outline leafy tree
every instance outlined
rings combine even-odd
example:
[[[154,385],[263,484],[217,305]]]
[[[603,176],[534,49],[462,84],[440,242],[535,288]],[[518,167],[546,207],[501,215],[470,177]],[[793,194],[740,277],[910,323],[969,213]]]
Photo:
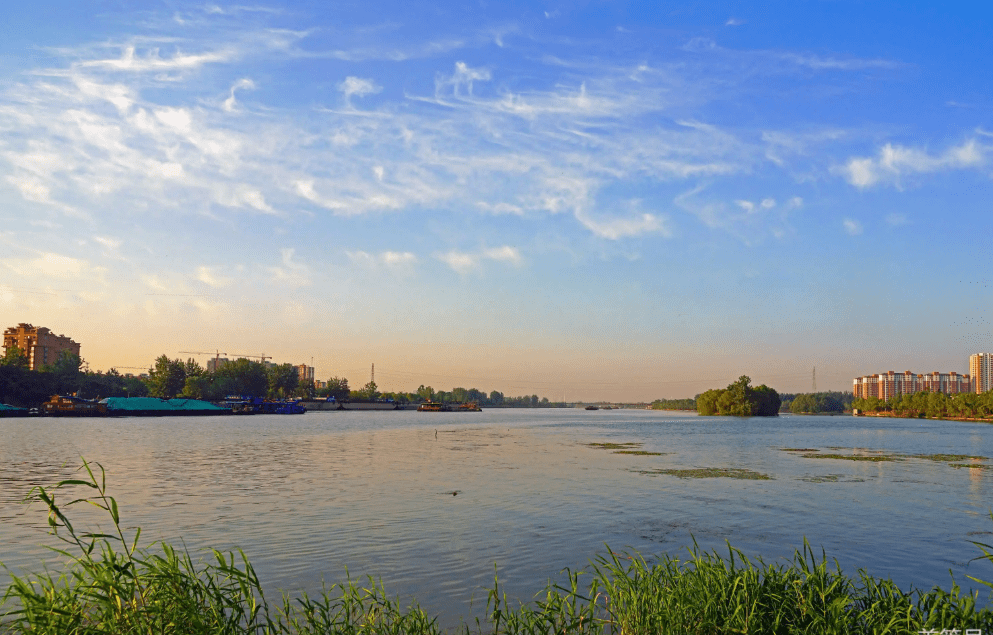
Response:
[[[775,390],[763,385],[754,388],[750,387],[751,378],[743,375],[735,382],[731,384],[725,389],[715,389],[709,390],[696,397],[697,411],[700,415],[748,416],[777,416],[781,405],[781,400],[779,395]]]
[[[651,409],[656,410],[696,410],[697,406],[696,399],[692,398],[687,399],[657,399],[651,403]]]
[[[0,366],[5,366],[28,369],[29,365],[29,361],[25,352],[16,346],[12,346],[7,348],[4,355],[0,360]]]
[[[29,408],[38,406],[54,394],[52,374],[46,372],[33,372],[24,367],[16,365],[0,365],[0,403]]]
[[[207,375],[207,371],[202,367],[199,364],[194,358],[188,358],[184,365],[185,374],[187,378],[192,377],[198,377]]]
[[[307,399],[313,399],[316,395],[315,380],[305,380],[303,381],[299,381],[297,387],[294,392],[295,396]]]
[[[337,400],[342,400],[347,398],[350,394],[350,389],[346,378],[332,377],[328,380],[326,389],[322,389],[322,394],[327,397],[333,397]]]
[[[426,386],[422,385],[416,391],[417,395],[421,400],[426,401],[433,401],[435,396],[435,390],[430,386]]]
[[[780,398],[777,392],[763,384],[753,389],[752,394],[754,404],[752,414],[754,416],[777,416],[779,412],[781,404]]]
[[[164,354],[155,360],[155,366],[149,370],[149,394],[154,397],[167,398],[173,398],[182,391],[185,385],[186,377],[185,364],[179,360],[171,360]]]
[[[212,396],[212,382],[210,377],[206,375],[195,375],[186,377],[182,395],[194,399],[210,399]]]
[[[224,388],[227,394],[233,394],[256,397],[266,395],[269,387],[269,377],[264,366],[258,362],[242,358],[224,365],[213,373],[214,381]]]
[[[697,410],[700,415],[710,416],[719,414],[718,405],[718,401],[724,391],[720,389],[712,389],[696,396],[695,400],[697,405]]]
[[[273,365],[267,368],[269,396],[275,398],[284,398],[292,393],[297,388],[299,381],[299,374],[296,368],[292,364],[285,363],[285,364]]]
[[[377,399],[380,395],[377,389],[377,385],[372,381],[370,381],[360,389],[356,391],[353,391],[352,396],[358,399],[371,400]]]
[[[502,405],[504,401],[504,397],[503,393],[493,390],[489,396],[489,400],[490,404],[495,405]]]
[[[45,367],[46,371],[50,372],[54,381],[55,394],[70,394],[78,392],[81,386],[83,374],[82,369],[83,361],[79,356],[67,351],[62,351],[52,364]]]

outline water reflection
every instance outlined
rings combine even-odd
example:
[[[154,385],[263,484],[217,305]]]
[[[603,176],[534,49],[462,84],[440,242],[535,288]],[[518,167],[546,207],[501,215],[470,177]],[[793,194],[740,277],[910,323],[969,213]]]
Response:
[[[261,416],[229,419],[0,420],[0,561],[16,568],[37,568],[46,543],[44,511],[18,503],[29,488],[68,477],[81,456],[103,463],[127,524],[141,527],[148,540],[184,541],[190,550],[244,548],[270,589],[315,591],[322,582],[342,580],[345,574],[381,576],[391,593],[418,600],[448,624],[483,605],[496,563],[506,591],[526,598],[565,567],[581,567],[607,544],[618,549],[630,546],[646,553],[680,550],[696,539],[702,547],[723,549],[725,540],[768,561],[790,556],[805,536],[850,570],[863,565],[873,573],[920,586],[948,583],[948,569],[990,579],[993,573],[965,565],[978,552],[967,540],[993,528],[988,516],[993,472],[916,459],[888,462],[811,459],[781,448],[814,448],[857,455],[947,453],[993,456],[992,428],[965,423],[806,417],[759,420],[708,419],[640,411],[506,411],[475,413],[311,413],[302,417]],[[645,471],[726,467],[768,474],[773,480],[685,479]],[[640,443],[640,450],[664,455],[617,454],[588,446],[591,442]]]

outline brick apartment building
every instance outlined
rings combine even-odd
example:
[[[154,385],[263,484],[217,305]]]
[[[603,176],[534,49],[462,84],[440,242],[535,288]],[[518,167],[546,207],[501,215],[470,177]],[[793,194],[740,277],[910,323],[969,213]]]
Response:
[[[899,373],[888,371],[887,373],[877,374],[855,378],[853,382],[853,393],[855,398],[863,398],[874,397],[885,400],[892,396],[899,396],[905,394],[912,394],[923,391],[953,394],[974,392],[974,384],[969,374],[961,375],[953,371],[948,373],[935,372],[922,374],[916,374],[910,371]]]
[[[48,328],[38,327],[25,323],[21,323],[14,327],[7,328],[4,333],[4,353],[15,346],[27,355],[29,370],[39,370],[45,366],[53,363],[63,351],[80,356],[80,344],[63,335],[55,335]]]

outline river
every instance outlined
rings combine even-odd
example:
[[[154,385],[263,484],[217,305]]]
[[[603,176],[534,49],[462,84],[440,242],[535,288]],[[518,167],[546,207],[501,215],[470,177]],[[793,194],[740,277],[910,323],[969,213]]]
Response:
[[[768,562],[784,561],[807,540],[851,573],[860,567],[905,586],[950,586],[949,568],[962,586],[977,586],[965,576],[993,579],[990,562],[968,562],[981,553],[970,541],[993,543],[993,470],[961,468],[911,455],[946,453],[993,457],[993,426],[979,423],[842,417],[790,416],[768,419],[699,418],[686,412],[493,409],[478,413],[318,412],[297,416],[127,419],[0,419],[0,561],[16,572],[40,569],[43,558],[53,563],[44,508],[19,502],[31,487],[69,476],[82,457],[106,467],[110,492],[119,500],[124,526],[142,526],[142,541],[165,540],[201,556],[207,548],[245,550],[268,590],[298,594],[350,576],[381,578],[390,594],[417,601],[446,626],[482,612],[496,567],[503,591],[525,600],[566,567],[581,568],[606,549],[635,549],[646,555],[684,552],[695,538],[702,548],[725,551],[725,541]],[[727,467],[767,475],[769,480],[677,477],[656,470]],[[807,458],[783,448],[806,448],[845,456],[890,453],[904,460],[878,462]],[[639,444],[631,449],[662,454],[619,454],[594,443]],[[107,521],[78,507],[78,522],[107,529]]]

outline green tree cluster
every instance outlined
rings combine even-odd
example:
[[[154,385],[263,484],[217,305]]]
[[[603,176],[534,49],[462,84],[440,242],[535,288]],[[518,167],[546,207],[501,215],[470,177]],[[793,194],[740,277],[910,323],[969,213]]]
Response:
[[[696,398],[687,398],[685,399],[658,399],[652,402],[650,406],[652,410],[697,410]]]
[[[339,377],[331,377],[327,382],[325,387],[317,391],[317,396],[328,398],[333,397],[337,400],[342,400],[347,399],[350,395],[350,390],[347,378]]]
[[[0,402],[27,408],[37,407],[54,395],[76,394],[80,397],[90,399],[109,397],[142,396],[147,395],[147,387],[139,378],[122,376],[114,368],[106,373],[84,371],[84,362],[79,356],[63,351],[54,362],[38,371],[30,371],[24,354],[8,350],[0,363]]]
[[[922,391],[914,394],[905,394],[884,400],[874,397],[853,399],[852,407],[865,412],[890,413],[894,416],[913,418],[921,417],[938,418],[964,418],[987,419],[993,418],[993,393],[989,392],[980,394],[970,393],[961,393],[953,395],[937,392]]]
[[[751,379],[743,375],[735,382],[731,384],[725,389],[712,389],[696,396],[697,412],[701,415],[712,415],[749,417],[754,416],[778,416],[781,403],[779,395],[775,390],[763,385],[754,388],[750,386]]]
[[[852,392],[827,391],[814,393],[780,393],[782,403],[780,411],[798,413],[837,412],[845,412],[851,409],[854,396]],[[794,409],[794,402],[798,403]]]
[[[280,399],[295,396],[300,388],[299,376],[295,367],[290,364],[269,365],[243,358],[234,360],[211,372],[207,372],[194,360],[169,359],[166,355],[160,355],[149,373],[148,385],[150,395],[162,398],[184,397],[218,402],[229,396],[262,397]]]
[[[392,399],[401,403],[418,403],[428,401],[444,403],[459,403],[474,402],[481,406],[498,407],[556,407],[562,405],[553,403],[547,398],[541,398],[535,394],[516,397],[508,397],[498,391],[487,393],[475,388],[454,387],[451,391],[437,390],[430,386],[420,385],[415,392],[379,392],[377,387],[371,381],[361,389],[349,393],[347,379],[341,379],[343,390],[339,389],[336,398],[368,399],[370,395],[376,395],[380,398]],[[317,392],[322,396],[330,396],[331,387]],[[333,383],[339,381],[337,377],[329,380],[329,386]]]

